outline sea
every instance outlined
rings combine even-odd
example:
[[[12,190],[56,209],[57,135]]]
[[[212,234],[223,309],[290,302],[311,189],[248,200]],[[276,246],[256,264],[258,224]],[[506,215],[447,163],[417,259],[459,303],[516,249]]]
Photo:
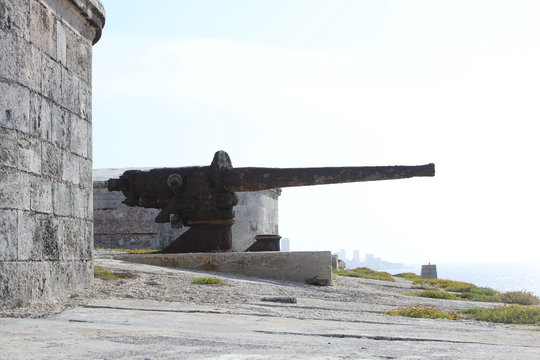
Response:
[[[526,291],[534,294],[540,297],[540,262],[538,263],[443,263],[437,264],[437,273],[439,279],[447,279],[472,283],[481,287],[489,287],[501,292],[514,291]],[[401,268],[380,269],[393,274],[405,272],[410,272],[420,274],[421,269],[421,265],[406,265]]]

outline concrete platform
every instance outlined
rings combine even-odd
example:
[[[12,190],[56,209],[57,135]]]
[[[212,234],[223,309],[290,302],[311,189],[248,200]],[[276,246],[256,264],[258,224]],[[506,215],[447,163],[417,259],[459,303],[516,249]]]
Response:
[[[313,251],[309,252],[235,252],[213,253],[165,254],[131,254],[115,256],[115,259],[152,265],[196,270],[238,274],[266,279],[291,281],[325,286],[332,285],[332,257],[329,251]]]
[[[193,278],[215,274],[132,263],[106,258],[96,258],[96,265],[118,272],[129,273],[135,277],[110,281],[95,279],[92,288],[76,297],[74,307],[44,318],[10,318],[0,317],[0,360],[48,359],[55,360],[94,359],[149,360],[203,359],[220,360],[231,359],[338,359],[461,360],[465,359],[486,360],[538,360],[540,353],[540,327],[532,325],[505,325],[466,320],[415,319],[384,315],[383,312],[395,307],[420,303],[448,310],[481,306],[490,307],[494,304],[411,297],[402,294],[410,290],[411,282],[397,277],[394,283],[367,279],[338,277],[333,286],[322,287],[276,280],[262,280],[236,275],[219,275],[227,282],[227,286],[190,284]],[[269,296],[292,296],[298,299],[296,304],[263,302],[262,298]]]

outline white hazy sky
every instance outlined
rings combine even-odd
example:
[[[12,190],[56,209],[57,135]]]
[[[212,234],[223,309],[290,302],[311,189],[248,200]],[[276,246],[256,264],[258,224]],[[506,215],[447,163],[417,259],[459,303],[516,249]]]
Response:
[[[468,261],[538,262],[540,254],[539,205],[540,201],[538,155],[540,151],[538,124],[540,115],[540,1],[478,1],[246,0],[185,1],[181,0],[102,0],[108,15],[102,38],[94,48],[94,168],[208,165],[216,150],[227,150],[235,166],[287,167],[436,164],[436,177],[392,181],[284,189],[280,201],[280,234],[291,239],[291,250],[360,250],[362,256],[371,252],[390,261],[412,263]]]

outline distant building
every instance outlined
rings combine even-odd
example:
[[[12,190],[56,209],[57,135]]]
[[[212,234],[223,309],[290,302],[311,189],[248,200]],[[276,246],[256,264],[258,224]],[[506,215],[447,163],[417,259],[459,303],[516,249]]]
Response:
[[[343,249],[341,249],[341,250],[337,252],[338,258],[344,261],[347,259],[346,256],[346,251]]]
[[[287,238],[282,238],[281,241],[281,245],[280,250],[284,252],[289,252],[290,250],[290,240]]]

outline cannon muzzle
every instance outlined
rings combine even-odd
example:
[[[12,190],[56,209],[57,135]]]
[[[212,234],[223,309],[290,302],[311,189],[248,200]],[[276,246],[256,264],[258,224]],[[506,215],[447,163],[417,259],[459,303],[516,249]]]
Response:
[[[430,164],[413,166],[384,166],[362,167],[333,167],[311,168],[258,168],[254,167],[242,168],[228,168],[223,170],[223,185],[226,190],[234,192],[255,191],[277,188],[316,185],[385,180],[410,178],[413,177],[430,177],[435,175],[435,169],[434,164]]]

